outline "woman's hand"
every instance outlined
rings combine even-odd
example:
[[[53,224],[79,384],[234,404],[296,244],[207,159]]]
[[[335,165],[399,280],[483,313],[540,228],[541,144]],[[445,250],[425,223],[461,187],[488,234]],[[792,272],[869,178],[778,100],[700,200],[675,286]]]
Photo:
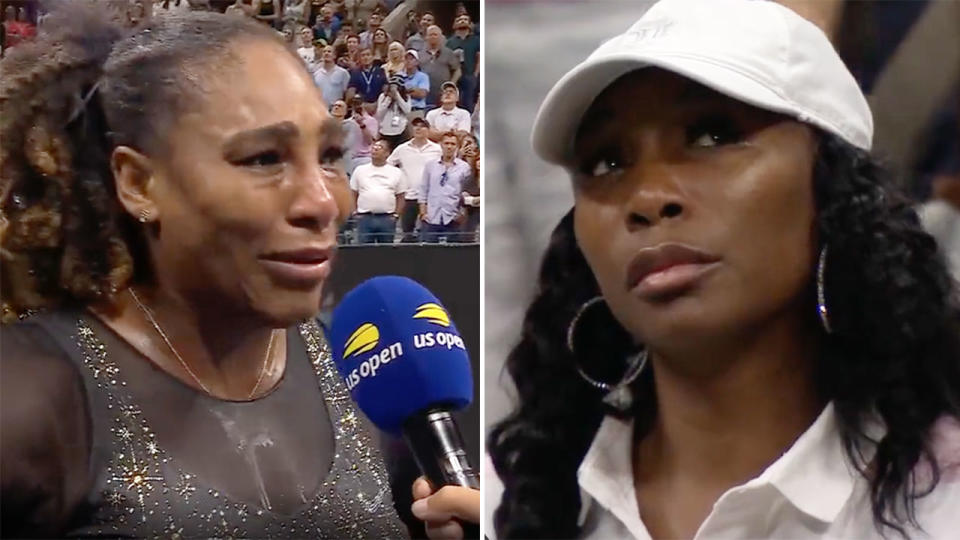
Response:
[[[434,493],[425,478],[421,477],[413,483],[413,494],[414,502],[412,509],[414,516],[424,521],[428,537],[434,540],[443,539],[460,539],[464,537],[463,527],[456,520],[461,520],[473,523],[479,523],[480,517],[480,491],[474,489],[457,486],[445,486]]]

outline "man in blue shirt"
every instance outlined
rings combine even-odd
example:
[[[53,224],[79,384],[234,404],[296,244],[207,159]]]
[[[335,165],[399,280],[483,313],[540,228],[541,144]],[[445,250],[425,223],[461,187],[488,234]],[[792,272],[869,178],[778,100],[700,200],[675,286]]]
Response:
[[[462,160],[455,157],[459,144],[457,135],[453,132],[446,132],[441,139],[441,158],[427,163],[424,170],[420,193],[418,197],[419,207],[419,217],[421,221],[421,243],[438,243],[441,238],[456,242],[460,240],[460,230],[464,217],[462,209],[462,195],[466,181],[471,177],[472,171],[469,165]]]
[[[359,95],[363,101],[365,109],[370,112],[376,109],[376,104],[383,87],[386,83],[386,76],[381,66],[373,65],[373,52],[369,49],[362,49],[359,54],[359,65],[357,69],[351,71],[351,76],[347,94],[348,103],[354,95]]]
[[[324,4],[320,10],[320,15],[316,20],[315,26],[313,28],[315,39],[322,39],[328,44],[332,44],[336,37],[340,29],[341,24],[340,20],[335,17],[333,9],[330,5]]]
[[[430,83],[429,76],[419,69],[419,55],[418,51],[411,49],[406,52],[405,57],[405,70],[404,85],[411,100],[411,110],[410,118],[423,118],[425,113],[426,105],[426,98],[430,88]]]

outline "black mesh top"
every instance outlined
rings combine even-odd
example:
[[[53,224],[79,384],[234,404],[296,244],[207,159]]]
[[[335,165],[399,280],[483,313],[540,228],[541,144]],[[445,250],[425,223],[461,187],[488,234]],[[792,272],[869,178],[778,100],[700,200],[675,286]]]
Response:
[[[162,371],[92,315],[75,312],[38,315],[19,324],[0,328],[0,457],[0,502],[3,536],[396,538],[408,535],[393,506],[388,479],[377,447],[335,368],[320,326],[311,320],[287,331],[287,364],[283,378],[269,394],[248,402],[223,401],[201,393]]]

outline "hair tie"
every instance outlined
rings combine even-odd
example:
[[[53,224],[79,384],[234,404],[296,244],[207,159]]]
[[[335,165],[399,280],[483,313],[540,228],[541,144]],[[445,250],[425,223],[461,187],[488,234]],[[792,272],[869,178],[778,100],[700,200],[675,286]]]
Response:
[[[69,117],[66,123],[68,125],[78,118],[86,109],[90,101],[98,90],[102,82],[102,78],[99,78],[81,99],[74,110]]]

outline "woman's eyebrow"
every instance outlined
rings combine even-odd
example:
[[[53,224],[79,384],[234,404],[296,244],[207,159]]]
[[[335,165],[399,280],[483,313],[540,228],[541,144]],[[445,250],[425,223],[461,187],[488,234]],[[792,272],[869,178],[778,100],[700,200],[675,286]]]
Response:
[[[279,122],[279,123],[237,133],[228,138],[225,144],[226,149],[236,148],[250,142],[268,140],[288,140],[298,137],[299,131],[294,123],[289,121]]]

